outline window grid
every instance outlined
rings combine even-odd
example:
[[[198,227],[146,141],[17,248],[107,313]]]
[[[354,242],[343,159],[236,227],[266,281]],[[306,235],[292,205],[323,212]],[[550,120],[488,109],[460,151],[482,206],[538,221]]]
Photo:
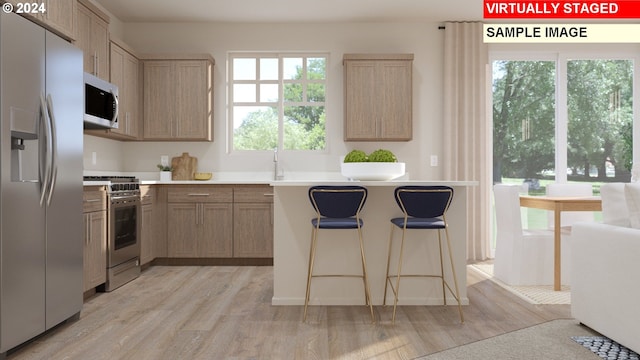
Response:
[[[309,87],[314,85],[321,86],[323,90],[323,100],[326,100],[327,79],[326,74],[327,54],[267,53],[254,54],[246,53],[231,53],[229,57],[230,86],[229,91],[229,117],[231,125],[229,137],[232,150],[236,150],[234,144],[234,130],[238,125],[234,116],[234,108],[241,107],[269,107],[276,108],[278,116],[278,132],[277,149],[283,149],[284,135],[285,107],[325,107],[325,101],[309,100]],[[235,59],[254,59],[255,75],[253,79],[235,79],[236,71],[235,67]],[[263,79],[263,70],[261,65],[263,59],[277,59],[278,64],[277,79]],[[285,59],[301,59],[301,76],[297,78],[285,78]],[[309,66],[309,59],[324,59],[324,76],[319,79],[310,79]],[[254,96],[252,101],[235,101],[239,97],[236,93],[236,85],[253,85]],[[273,86],[277,86],[277,98],[273,101],[264,101],[263,96],[263,86]],[[285,99],[287,87],[297,85],[301,91],[301,99]]]

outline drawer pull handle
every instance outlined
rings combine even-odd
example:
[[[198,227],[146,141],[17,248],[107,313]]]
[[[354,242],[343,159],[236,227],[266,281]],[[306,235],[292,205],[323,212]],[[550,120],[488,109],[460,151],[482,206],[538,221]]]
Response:
[[[86,200],[83,201],[89,203],[92,202],[99,202],[103,200],[100,199],[88,199]]]
[[[188,196],[192,196],[196,197],[196,196],[200,197],[205,196],[210,196],[210,194],[208,193],[189,193]]]
[[[270,197],[274,196],[274,194],[272,193],[265,193],[262,195]]]

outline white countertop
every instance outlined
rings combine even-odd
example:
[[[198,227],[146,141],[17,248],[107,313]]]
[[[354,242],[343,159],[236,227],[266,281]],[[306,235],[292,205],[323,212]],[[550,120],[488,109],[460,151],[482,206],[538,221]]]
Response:
[[[478,186],[478,181],[425,180],[409,180],[409,174],[395,180],[387,181],[351,181],[347,179],[338,172],[290,172],[286,174],[284,180],[273,180],[273,172],[214,172],[212,179],[204,181],[190,180],[160,181],[158,172],[143,172],[137,173],[129,172],[125,173],[119,172],[88,172],[84,175],[126,175],[135,176],[139,179],[141,185],[244,185],[269,185],[277,187],[294,186],[334,185],[339,186],[351,185],[372,186],[394,186],[417,185]],[[83,186],[100,186],[109,185],[109,181],[84,181]]]
[[[269,185],[272,180],[262,180],[232,179],[220,180],[214,179],[204,181],[200,180],[174,180],[170,181],[150,180],[140,180],[140,185],[228,185],[237,185],[248,184]]]
[[[439,180],[402,180],[380,181],[360,181],[338,180],[280,180],[270,182],[270,186],[306,186],[323,185],[346,186],[352,185],[367,186],[403,186],[422,185],[426,186],[433,185],[460,186],[478,186],[478,181],[461,181]]]

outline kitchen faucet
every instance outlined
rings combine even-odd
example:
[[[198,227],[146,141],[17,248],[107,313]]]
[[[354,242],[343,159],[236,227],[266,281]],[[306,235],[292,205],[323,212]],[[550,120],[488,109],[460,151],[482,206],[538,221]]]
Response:
[[[275,148],[274,149],[274,154],[273,158],[274,166],[274,180],[278,180],[278,151],[277,147]]]

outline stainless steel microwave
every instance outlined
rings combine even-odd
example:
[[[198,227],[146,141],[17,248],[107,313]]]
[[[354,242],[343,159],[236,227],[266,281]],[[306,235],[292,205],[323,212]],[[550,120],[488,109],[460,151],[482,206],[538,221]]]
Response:
[[[84,73],[84,97],[85,101],[84,112],[84,129],[111,129],[118,128],[118,87],[89,73]]]

